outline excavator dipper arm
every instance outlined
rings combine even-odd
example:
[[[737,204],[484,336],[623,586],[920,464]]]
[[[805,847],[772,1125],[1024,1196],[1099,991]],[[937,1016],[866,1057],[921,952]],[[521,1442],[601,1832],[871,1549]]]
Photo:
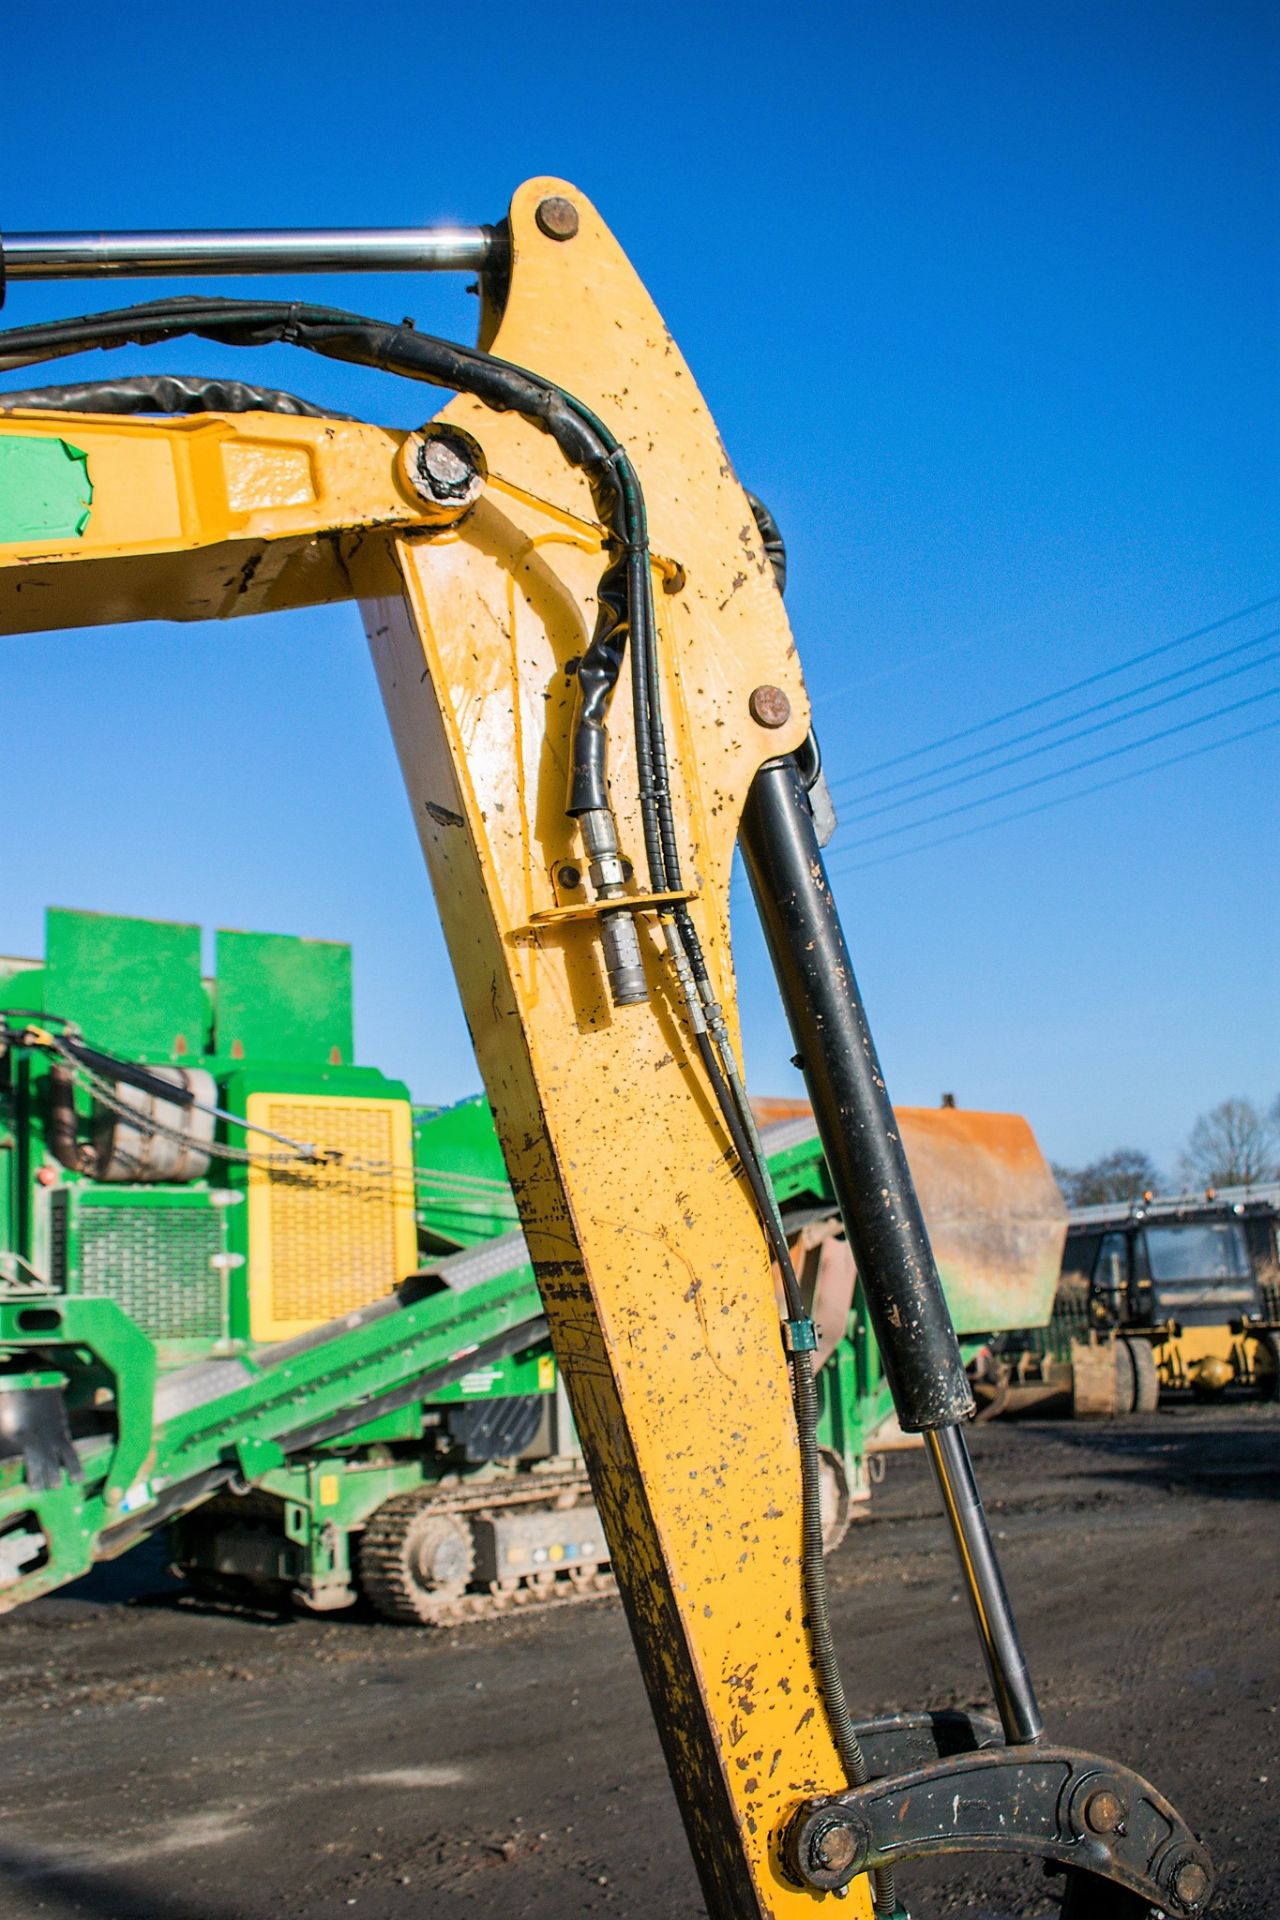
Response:
[[[766,543],[689,371],[624,254],[580,192],[544,178],[519,189],[504,227],[449,244],[484,263],[481,350],[460,348],[325,308],[192,299],[0,334],[0,368],[27,367],[88,348],[195,333],[243,345],[282,340],[449,388],[456,395],[428,425],[407,434],[313,414],[278,394],[170,377],[27,394],[0,417],[0,630],[26,631],[145,618],[212,618],[358,599],[419,835],[673,1783],[713,1920],[787,1920],[836,1893],[864,1916],[897,1911],[892,1866],[944,1844],[988,1843],[991,1820],[943,1833],[938,1768],[964,1771],[964,1805],[1031,1807],[1018,1843],[1065,1863],[1080,1883],[1183,1916],[1202,1912],[1209,1882],[1206,1858],[1166,1802],[1123,1770],[1040,1745],[1040,1720],[959,1431],[972,1405],[817,847],[803,776],[809,705]],[[781,1338],[769,1261],[787,1254],[742,1091],[727,902],[739,832],[903,1426],[924,1432],[961,1556],[1007,1744],[972,1726],[922,1757],[919,1736],[850,1722],[826,1620],[810,1422],[812,1327],[793,1291]],[[1087,1768],[1170,1823],[1156,1852],[1070,1825]],[[110,236],[81,249],[18,243],[12,274],[109,270]],[[121,271],[147,271],[145,236],[132,236]],[[1066,1781],[1071,1806],[1045,1814],[1050,1778]],[[144,419],[138,407],[229,407]]]

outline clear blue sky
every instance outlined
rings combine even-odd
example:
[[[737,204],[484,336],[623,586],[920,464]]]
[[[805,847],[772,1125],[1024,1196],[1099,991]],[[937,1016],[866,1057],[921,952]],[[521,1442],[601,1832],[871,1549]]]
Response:
[[[1276,606],[1029,716],[868,778],[865,771],[1280,593],[1277,511],[1275,12],[1268,4],[930,5],[894,0],[842,7],[490,8],[483,14],[359,13],[321,1],[305,9],[210,3],[195,26],[153,3],[8,21],[3,223],[8,229],[420,223],[496,219],[521,178],[557,171],[589,191],[635,260],[703,385],[743,479],[773,504],[792,553],[789,600],[843,817],[830,859],[894,1098],[1024,1110],[1052,1156],[1073,1163],[1126,1141],[1170,1164],[1196,1112],[1233,1092],[1270,1099],[1280,1079],[1277,730],[1033,814],[1028,807],[1280,717],[1275,639],[1098,714],[1104,720],[1243,665],[1240,675],[1048,753],[1057,731],[946,773],[947,762],[1280,627]],[[38,952],[46,902],[350,939],[356,947],[360,1052],[432,1098],[451,1099],[477,1084],[362,638],[350,609],[210,628],[147,627],[5,641],[4,809],[10,832],[0,950]],[[235,369],[391,423],[415,418],[416,395],[280,349],[256,359],[187,343],[133,364]],[[456,280],[309,280],[301,292],[472,338],[475,305]],[[795,1090],[787,1038],[744,912],[741,947],[751,1078],[759,1092]],[[1104,762],[887,839],[885,833],[1248,698],[1256,704]],[[8,324],[172,291],[138,282],[113,289],[13,287]],[[929,787],[978,769],[988,776],[874,815],[920,787],[872,792],[930,772]]]

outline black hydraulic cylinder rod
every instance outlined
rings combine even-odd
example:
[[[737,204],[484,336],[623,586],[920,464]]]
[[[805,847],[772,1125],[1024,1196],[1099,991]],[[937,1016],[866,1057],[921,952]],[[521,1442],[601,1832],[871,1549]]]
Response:
[[[739,837],[845,1227],[902,1428],[923,1432],[973,1612],[1006,1739],[1012,1744],[1034,1743],[1043,1725],[960,1426],[974,1403],[828,881],[804,784],[793,757],[766,763],[752,784]]]
[[[741,824],[740,841],[819,1131],[900,1423],[909,1432],[951,1426],[973,1410],[973,1399],[828,881],[803,780],[793,757],[767,762],[753,781]]]

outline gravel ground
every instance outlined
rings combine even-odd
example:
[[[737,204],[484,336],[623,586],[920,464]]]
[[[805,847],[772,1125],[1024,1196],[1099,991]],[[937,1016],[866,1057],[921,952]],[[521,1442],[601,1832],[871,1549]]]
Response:
[[[1,1623],[0,1916],[137,1920],[549,1920],[581,1915],[693,1920],[704,1911],[617,1604],[601,1603],[432,1636],[361,1620],[269,1620],[204,1611],[183,1600],[147,1551]],[[1277,1920],[1280,1910],[1275,1784],[1280,1778],[1276,1589],[1280,1566],[1280,1409],[1245,1405],[1170,1411],[1105,1427],[1031,1421],[991,1425],[974,1433],[978,1470],[1051,1734],[1145,1769],[1207,1839],[1220,1874],[1215,1920]],[[921,1456],[894,1456],[873,1508],[829,1564],[850,1698],[867,1714],[909,1705],[986,1707],[975,1646]],[[967,1859],[916,1871],[905,1883],[916,1920],[1000,1920],[1055,1912],[1050,1886],[1032,1866]]]

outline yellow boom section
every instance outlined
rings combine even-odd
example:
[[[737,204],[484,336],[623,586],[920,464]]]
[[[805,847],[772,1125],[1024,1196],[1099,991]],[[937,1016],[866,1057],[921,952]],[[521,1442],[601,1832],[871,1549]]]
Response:
[[[403,481],[399,436],[368,427],[255,414],[158,423],[28,414],[2,431],[67,436],[85,453],[94,501],[82,533],[0,549],[0,625],[17,630],[150,617],[201,619],[358,596],[447,939],[659,1727],[711,1912],[751,1920],[813,1913],[816,1895],[785,1878],[775,1846],[798,1801],[845,1785],[816,1682],[801,1573],[801,1497],[796,1429],[764,1235],[674,994],[655,913],[639,921],[649,1004],[614,1008],[602,977],[595,919],[563,876],[581,853],[565,804],[575,668],[593,630],[604,543],[586,482],[526,420],[460,397],[441,416],[476,437],[489,474],[475,509],[443,532]],[[510,290],[484,341],[494,353],[557,381],[595,410],[627,448],[643,483],[653,546],[663,704],[671,748],[674,820],[692,911],[732,1032],[738,1023],[727,925],[730,866],[744,797],[760,764],[805,742],[809,709],[786,617],[748,505],[694,381],[633,270],[587,200],[564,182],[533,180],[512,201]],[[609,716],[611,803],[638,862],[638,798],[626,675]],[[549,198],[573,200],[575,231],[543,231],[536,210]],[[869,1916],[866,1880],[857,1880],[846,1913]]]

